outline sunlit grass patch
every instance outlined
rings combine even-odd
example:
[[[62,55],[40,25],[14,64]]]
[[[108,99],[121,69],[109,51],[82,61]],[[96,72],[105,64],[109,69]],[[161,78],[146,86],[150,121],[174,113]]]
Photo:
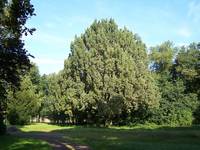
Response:
[[[126,149],[131,150],[174,150],[200,150],[200,127],[198,126],[184,127],[180,127],[160,126],[153,124],[140,125],[129,127],[131,126],[122,126],[120,127],[114,126],[107,128],[88,127],[80,126],[62,126],[46,124],[38,123],[40,124],[35,124],[21,127],[21,131],[32,132],[47,132],[56,134],[57,133],[62,133],[63,137],[67,142],[84,145],[88,145],[91,149],[98,150],[122,150]]]
[[[22,126],[18,126],[18,128],[22,131],[26,132],[37,131],[46,132],[50,132],[56,130],[60,130],[74,128],[74,126],[61,126],[49,124],[41,123],[36,123],[34,124]]]

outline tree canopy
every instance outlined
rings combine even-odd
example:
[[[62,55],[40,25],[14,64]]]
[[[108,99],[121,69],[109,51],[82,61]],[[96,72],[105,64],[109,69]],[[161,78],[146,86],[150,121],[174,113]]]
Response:
[[[105,20],[96,21],[79,37],[75,37],[74,41],[71,45],[71,54],[65,62],[65,67],[61,75],[63,79],[61,83],[60,88],[65,90],[61,94],[61,96],[65,95],[65,101],[76,103],[72,107],[71,105],[73,115],[78,123],[109,123],[113,122],[118,123],[124,119],[124,123],[128,118],[134,121],[134,113],[140,109],[147,111],[150,109],[158,106],[159,98],[154,81],[148,69],[146,47],[139,37],[126,29],[119,29],[113,19]],[[126,118],[121,116],[126,113]],[[67,83],[64,86],[63,83]]]
[[[0,5],[0,67],[0,95],[0,123],[1,129],[3,129],[3,122],[4,119],[3,114],[6,109],[5,95],[5,91],[6,87],[8,84],[16,86],[19,86],[20,76],[21,74],[25,74],[28,69],[29,69],[31,65],[30,64],[29,57],[31,56],[24,47],[24,41],[22,40],[22,36],[28,34],[28,33],[32,34],[35,29],[30,29],[25,26],[26,22],[31,16],[35,15],[33,6],[30,2],[30,0],[11,0],[9,1],[5,0],[1,0]]]
[[[57,73],[40,76],[38,67],[29,61],[30,55],[24,47],[24,43],[21,35],[31,33],[35,30],[33,29],[28,29],[25,25],[27,19],[33,15],[33,7],[28,0],[13,0],[8,3],[7,1],[1,1],[0,5],[1,19],[1,37],[0,44],[1,48],[0,63],[2,67],[0,74],[0,92],[1,106],[0,112],[7,110],[8,114],[8,119],[11,124],[27,124],[34,118],[39,119],[48,117],[53,123],[62,124],[76,124],[80,125],[85,124],[105,126],[110,125],[131,125],[141,123],[152,123],[165,125],[182,126],[200,123],[200,89],[200,43],[192,43],[187,46],[175,47],[171,41],[166,41],[159,45],[150,48],[148,55],[146,46],[138,35],[130,31],[126,28],[119,28],[113,19],[108,19],[96,20],[79,36],[75,36],[70,48],[70,53],[64,63],[64,69]],[[3,115],[1,115],[0,121],[3,122]]]

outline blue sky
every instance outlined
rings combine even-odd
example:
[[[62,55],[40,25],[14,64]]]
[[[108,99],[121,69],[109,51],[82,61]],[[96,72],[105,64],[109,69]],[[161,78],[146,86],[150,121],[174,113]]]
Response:
[[[28,27],[35,27],[37,30],[33,36],[29,36],[25,38],[26,47],[29,51],[29,52],[36,57],[32,61],[36,63],[39,67],[41,74],[47,74],[57,72],[63,68],[65,59],[67,58],[70,51],[70,44],[73,40],[75,35],[79,35],[84,32],[85,29],[90,26],[94,19],[113,18],[121,28],[125,26],[132,31],[139,34],[148,47],[157,45],[167,40],[173,41],[175,45],[181,45],[200,41],[200,0],[32,0],[37,16],[32,17],[28,22]]]

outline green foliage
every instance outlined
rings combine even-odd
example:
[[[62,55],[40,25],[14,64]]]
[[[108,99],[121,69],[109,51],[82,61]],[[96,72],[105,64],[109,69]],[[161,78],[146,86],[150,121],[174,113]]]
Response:
[[[183,80],[185,87],[185,93],[191,94],[189,93],[196,94],[197,96],[197,98],[200,103],[200,50],[199,43],[193,43],[186,47],[181,47],[175,61],[175,71],[174,75],[176,78],[180,78]],[[193,109],[194,115],[195,118],[194,123],[196,123],[200,122],[199,115],[199,105],[200,104],[196,105],[196,109],[197,110]]]
[[[69,56],[65,61],[65,65],[63,70],[57,74],[50,75],[41,80],[43,85],[41,87],[44,99],[42,112],[50,117],[56,123],[85,124],[106,125],[104,126],[115,125],[131,125],[140,123],[143,124],[148,122],[157,124],[182,125],[190,125],[195,121],[194,115],[198,119],[199,79],[199,45],[194,43],[187,47],[177,48],[173,46],[172,42],[168,41],[156,47],[152,47],[149,56],[151,73],[149,70],[146,48],[139,37],[126,29],[119,29],[113,19],[96,21],[79,37],[76,36],[74,41],[71,45],[71,52]]]
[[[36,116],[39,108],[41,104],[41,100],[40,95],[36,90],[37,89],[36,87],[31,80],[32,78],[29,73],[25,76],[23,76],[20,87],[18,90],[12,91],[13,90],[8,91],[7,99],[8,115],[8,119],[11,124],[26,124],[30,122],[31,117],[32,117]]]
[[[60,123],[64,124],[67,118],[70,113],[71,110],[70,109],[69,103],[65,100],[67,100],[66,96],[63,91],[64,90],[62,87],[63,83],[60,76],[61,73],[60,73],[57,75],[53,74],[48,76],[47,78],[48,84],[48,93],[47,97],[46,102],[44,102],[46,107],[51,119],[56,123]]]
[[[176,48],[174,48],[168,41],[160,46],[154,47],[150,55],[150,57],[152,64],[152,70],[154,74],[154,78],[156,79],[158,87],[160,87],[161,98],[160,105],[159,109],[155,109],[150,120],[150,121],[154,122],[158,124],[181,125],[191,125],[194,119],[193,114],[193,113],[199,104],[198,101],[197,92],[193,92],[188,91],[184,77],[179,72],[181,64],[180,61],[181,60],[189,61],[192,57],[187,55],[190,59],[185,59],[185,55],[181,54],[184,52],[179,52],[174,62],[173,63],[173,59],[175,55]],[[187,63],[188,67],[191,66],[191,69],[192,68],[191,64]]]
[[[154,47],[151,48],[150,58],[151,64],[151,69],[156,72],[162,73],[167,72],[169,71],[173,64],[172,61],[174,60],[172,60],[174,56],[176,51],[174,47],[173,49],[173,45],[172,42],[168,41],[166,42],[165,42],[158,46]]]
[[[191,92],[196,93],[200,96],[200,49],[196,43],[192,43],[187,47],[182,47],[181,46],[180,51],[177,56],[175,61],[176,63],[176,75],[177,77],[181,77],[184,80],[187,91],[187,92]]]
[[[149,108],[158,107],[159,95],[156,90],[156,87],[148,69],[146,49],[144,45],[138,36],[133,34],[125,28],[120,30],[112,19],[108,20],[95,21],[80,37],[76,37],[74,42],[71,45],[71,53],[69,57],[65,62],[65,67],[63,73],[64,81],[69,84],[65,89],[69,89],[64,93],[68,93],[72,98],[66,101],[74,101],[71,103],[74,103],[72,112],[77,122],[82,123],[88,123],[90,122],[104,124],[109,124],[115,121],[115,123],[119,123],[119,117],[123,120],[130,118],[134,118],[134,112],[140,107],[145,107],[144,111],[148,111]]]
[[[187,47],[177,48],[173,46],[172,42],[168,41],[150,49],[149,62],[147,57],[146,47],[138,35],[131,32],[127,28],[120,29],[113,19],[107,20],[103,19],[99,21],[95,20],[91,26],[71,43],[71,52],[68,58],[65,60],[64,69],[57,74],[44,75],[40,77],[38,67],[34,64],[30,64],[26,51],[23,47],[23,42],[21,38],[23,34],[32,33],[35,29],[29,29],[25,27],[26,20],[33,15],[34,8],[29,1],[18,0],[12,0],[9,4],[1,2],[0,6],[6,10],[0,8],[2,22],[2,26],[5,26],[7,30],[1,32],[1,61],[5,63],[7,58],[12,61],[11,65],[4,66],[12,70],[4,68],[0,74],[0,107],[0,112],[8,106],[8,119],[11,124],[25,124],[29,122],[31,117],[49,117],[54,123],[61,124],[83,124],[102,125],[106,126],[113,125],[131,125],[148,123],[167,124],[175,126],[179,125],[183,126],[199,122],[200,73],[200,53],[199,44],[193,43]],[[13,58],[17,57],[17,61],[13,61],[7,51],[11,47],[15,47],[18,51],[20,56],[19,59],[21,62],[21,53],[26,56],[23,56],[25,65],[18,64],[18,55]],[[19,83],[19,74],[22,80],[19,89],[13,89],[8,83],[16,85]],[[6,36],[8,33],[17,35],[12,39]],[[8,101],[7,106],[5,102],[6,90],[4,89],[8,89],[8,93],[7,97]],[[8,23],[10,21],[17,26],[10,27]],[[4,115],[0,115],[1,124],[3,124]],[[23,76],[30,66],[32,66],[29,72]],[[14,14],[20,11],[17,9],[24,10],[19,14]],[[20,20],[23,16],[25,20]],[[14,72],[13,76],[10,72]]]
[[[6,91],[7,85],[8,84],[14,85],[15,86],[19,86],[20,79],[20,75],[23,74],[29,69],[30,65],[29,57],[31,56],[24,47],[24,41],[22,40],[22,36],[28,34],[28,33],[32,34],[35,29],[30,29],[25,26],[26,22],[30,17],[34,15],[34,10],[33,6],[30,2],[30,0],[1,0],[0,3],[0,67],[1,65],[0,72],[0,107],[0,126],[5,126],[3,125],[4,119],[4,113],[6,110],[6,102],[5,97],[6,93],[1,93],[3,92],[1,91]],[[2,88],[6,88],[4,89],[2,90]]]
[[[30,0],[12,0],[10,1],[1,1],[2,5],[1,4],[0,19],[0,64],[1,68],[0,75],[0,79],[4,80],[9,83],[11,83],[14,85],[19,85],[20,75],[26,72],[30,66],[29,56],[31,56],[24,47],[24,42],[21,37],[25,34],[32,33],[35,29],[30,29],[25,26],[26,22],[30,17],[34,15],[34,9],[32,4],[31,6]]]

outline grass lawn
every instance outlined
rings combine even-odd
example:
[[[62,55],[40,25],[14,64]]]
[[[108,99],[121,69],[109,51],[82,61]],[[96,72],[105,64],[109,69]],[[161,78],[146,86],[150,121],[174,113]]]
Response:
[[[5,136],[0,136],[0,150],[52,150],[52,149],[48,144],[47,142],[42,141],[38,140],[30,139],[21,138],[9,135],[3,135]]]
[[[109,149],[118,150],[200,150],[200,127],[163,127],[155,126],[151,127],[147,126],[138,126],[133,128],[127,127],[122,127],[100,128],[79,127],[75,126],[65,127],[43,124],[37,124],[21,127],[21,130],[28,132],[42,132],[63,133],[66,140],[69,141],[90,146],[93,150],[111,150]]]

